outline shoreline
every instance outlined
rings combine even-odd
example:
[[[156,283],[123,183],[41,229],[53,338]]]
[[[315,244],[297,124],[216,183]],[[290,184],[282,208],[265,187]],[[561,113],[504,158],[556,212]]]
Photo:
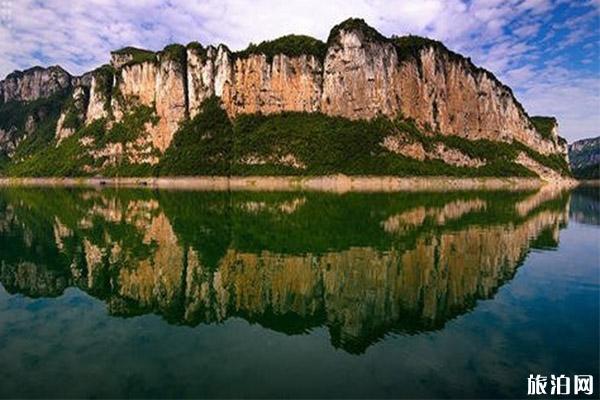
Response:
[[[535,178],[503,177],[462,178],[438,176],[432,177],[359,176],[331,175],[310,177],[286,176],[231,176],[158,177],[88,178],[22,178],[0,177],[0,187],[13,186],[72,187],[110,187],[218,191],[316,191],[340,193],[351,192],[401,192],[475,190],[500,190],[517,191],[537,189],[545,185],[568,187],[573,187],[579,184],[577,180],[567,179],[551,182]]]

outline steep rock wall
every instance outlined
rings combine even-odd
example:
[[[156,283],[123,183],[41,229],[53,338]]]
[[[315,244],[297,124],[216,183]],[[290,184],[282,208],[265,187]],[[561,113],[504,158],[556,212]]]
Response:
[[[191,118],[198,114],[200,106],[204,100],[214,95],[222,97],[225,85],[231,85],[232,73],[232,66],[231,53],[224,44],[217,47],[209,46],[205,49],[197,47],[188,47],[187,52],[187,84],[189,112]]]
[[[116,75],[113,93],[111,99],[111,108],[116,121],[120,121],[125,113],[134,105],[144,105],[154,108],[159,119],[156,125],[147,127],[153,145],[162,151],[166,150],[179,126],[180,122],[187,117],[186,80],[186,68],[180,61],[158,55],[158,60],[126,65],[116,71]]]
[[[385,38],[366,25],[344,23],[334,29],[328,43],[324,61],[312,55],[295,56],[254,54],[239,56],[226,50],[220,51],[217,58],[214,48],[208,48],[202,58],[188,49],[188,86],[190,115],[194,116],[201,101],[214,94],[221,97],[224,107],[231,117],[246,113],[272,114],[287,111],[321,112],[328,115],[356,119],[369,119],[380,115],[394,118],[400,115],[413,119],[422,127],[434,133],[459,136],[471,140],[484,139],[509,142],[516,140],[543,154],[566,154],[566,145],[555,135],[545,140],[535,129],[523,108],[514,97],[511,90],[502,84],[489,72],[474,66],[468,59],[451,52],[438,42],[426,41],[418,47],[406,48],[394,39]],[[220,59],[220,68],[216,67],[216,59]]]
[[[341,116],[352,119],[371,118],[381,114],[395,117],[399,110],[399,99],[396,95],[395,78],[397,74],[397,57],[393,44],[368,37],[366,33],[360,30],[340,31],[338,36],[330,39],[328,48],[324,63],[323,91],[321,105],[321,112],[330,115]]]
[[[274,56],[271,61],[263,54],[253,54],[248,57],[236,59],[233,66],[231,84],[226,86],[222,96],[223,102],[228,113],[233,116],[246,113],[257,113],[270,114],[284,111],[313,112],[319,111],[319,106],[322,90],[322,66],[320,60],[310,55],[305,55],[298,57],[290,57],[283,54]]]
[[[73,89],[71,100],[61,113],[57,122],[55,137],[57,138],[57,145],[66,138],[74,134],[76,130],[86,118],[86,107],[88,100],[88,89],[83,86],[78,86]]]
[[[110,98],[110,94],[113,78],[112,74],[105,69],[101,68],[93,72],[91,78],[89,100],[87,107],[85,123],[88,125],[97,119],[108,118],[109,114]]]
[[[63,90],[70,88],[72,76],[59,66],[52,66],[47,68],[34,67],[24,71],[16,71],[10,74],[2,81],[0,81],[0,103],[12,101],[32,101],[41,98],[45,98]]]
[[[432,47],[421,49],[416,59],[402,62],[398,68],[394,96],[400,99],[399,111],[404,115],[414,119],[422,124],[426,124],[436,131],[446,135],[454,135],[473,140],[485,139],[509,142],[516,140],[544,154],[560,152],[560,146],[556,141],[543,139],[530,122],[522,107],[515,100],[510,89],[502,85],[486,71],[474,68],[467,60],[454,58],[448,53]]]

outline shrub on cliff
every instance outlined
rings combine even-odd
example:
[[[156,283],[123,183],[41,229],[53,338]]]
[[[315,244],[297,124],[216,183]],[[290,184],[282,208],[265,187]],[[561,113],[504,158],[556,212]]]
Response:
[[[552,139],[552,131],[554,127],[555,127],[557,123],[556,118],[552,117],[540,116],[534,116],[529,118],[530,119],[537,132],[545,139]]]
[[[234,54],[235,57],[244,58],[254,54],[264,54],[267,58],[270,63],[275,55],[282,54],[292,57],[296,57],[304,55],[312,55],[321,60],[324,59],[327,48],[326,44],[319,40],[306,35],[287,35],[271,41],[264,41],[257,45],[251,43],[247,48]]]

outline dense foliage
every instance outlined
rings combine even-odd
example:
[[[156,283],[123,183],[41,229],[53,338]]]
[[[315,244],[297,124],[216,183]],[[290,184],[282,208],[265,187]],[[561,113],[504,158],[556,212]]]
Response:
[[[47,146],[54,137],[57,122],[60,114],[61,108],[66,99],[69,95],[68,91],[62,91],[47,98],[43,98],[29,102],[16,102],[16,101],[0,104],[0,129],[8,132],[12,132],[13,137],[18,139],[20,142],[12,159],[19,159],[27,156]],[[26,135],[26,125],[29,118],[33,122],[34,134]],[[0,151],[0,166],[9,164],[7,156]]]
[[[96,137],[100,137],[104,136],[104,120],[97,120],[82,129],[76,134],[63,140],[59,146],[51,142],[27,158],[22,159],[8,165],[6,170],[6,174],[12,176],[32,176],[36,177],[59,176],[64,176],[68,177],[77,176],[84,176],[88,175],[83,168],[85,164],[90,164],[94,161],[87,153],[83,151],[79,139],[84,136]]]
[[[440,176],[536,176],[532,172],[513,161],[520,150],[519,145],[482,140],[474,141],[453,137],[424,135],[411,121],[403,120],[392,121],[382,118],[369,121],[352,121],[337,117],[331,117],[316,113],[284,113],[270,116],[252,115],[239,116],[234,125],[234,162],[232,166],[232,175],[320,175],[340,173],[352,175]],[[477,168],[458,167],[446,164],[439,160],[420,161],[390,152],[380,145],[385,136],[399,132],[405,134],[412,140],[421,142],[426,149],[439,142],[461,151],[470,156],[486,160],[487,165]]]
[[[165,47],[159,54],[161,60],[168,60],[175,61],[183,65],[186,63],[186,47],[182,45],[178,44],[170,44]]]
[[[206,53],[206,48],[200,43],[196,41],[191,41],[193,42],[188,43],[186,47],[186,48],[194,51],[201,55],[205,55]]]
[[[95,170],[105,176],[146,176],[156,174],[155,168],[148,164],[130,164],[125,154],[118,156],[114,162],[104,164],[107,158],[106,156],[91,157],[90,151],[98,151],[108,145],[119,143],[124,147],[126,143],[132,143],[145,132],[145,125],[156,123],[156,117],[152,108],[144,106],[138,106],[124,116],[120,122],[114,123],[110,129],[106,130],[106,123],[105,119],[99,119],[84,127],[58,144],[52,135],[47,141],[25,156],[16,158],[14,162],[6,165],[6,174],[12,176],[65,176],[69,177],[88,176]],[[86,139],[90,140],[90,144],[85,149],[82,143]],[[18,151],[22,151],[20,145]]]
[[[303,35],[287,35],[271,41],[264,41],[257,45],[251,43],[246,49],[234,54],[235,57],[243,58],[253,54],[264,54],[270,63],[274,56],[279,54],[283,54],[291,57],[295,57],[305,55],[312,55],[321,60],[325,59],[325,54],[327,49],[327,45],[318,39]]]
[[[552,131],[554,127],[555,127],[557,123],[556,118],[552,117],[540,116],[531,116],[530,119],[536,130],[543,138],[548,139],[552,139]]]
[[[200,113],[181,127],[174,137],[172,144],[167,150],[161,160],[159,167],[161,175],[229,175],[232,152],[232,125],[226,113],[220,106],[218,98],[214,97],[208,99],[202,104]]]

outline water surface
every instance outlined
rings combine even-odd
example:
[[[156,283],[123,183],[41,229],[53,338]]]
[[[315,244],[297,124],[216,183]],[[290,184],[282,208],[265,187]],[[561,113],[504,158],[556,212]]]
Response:
[[[549,188],[536,192],[480,192],[389,194],[258,193],[126,190],[3,188],[0,192],[0,397],[468,397],[526,397],[528,374],[594,374],[598,393],[600,303],[599,200],[597,189],[579,189],[572,193]]]

